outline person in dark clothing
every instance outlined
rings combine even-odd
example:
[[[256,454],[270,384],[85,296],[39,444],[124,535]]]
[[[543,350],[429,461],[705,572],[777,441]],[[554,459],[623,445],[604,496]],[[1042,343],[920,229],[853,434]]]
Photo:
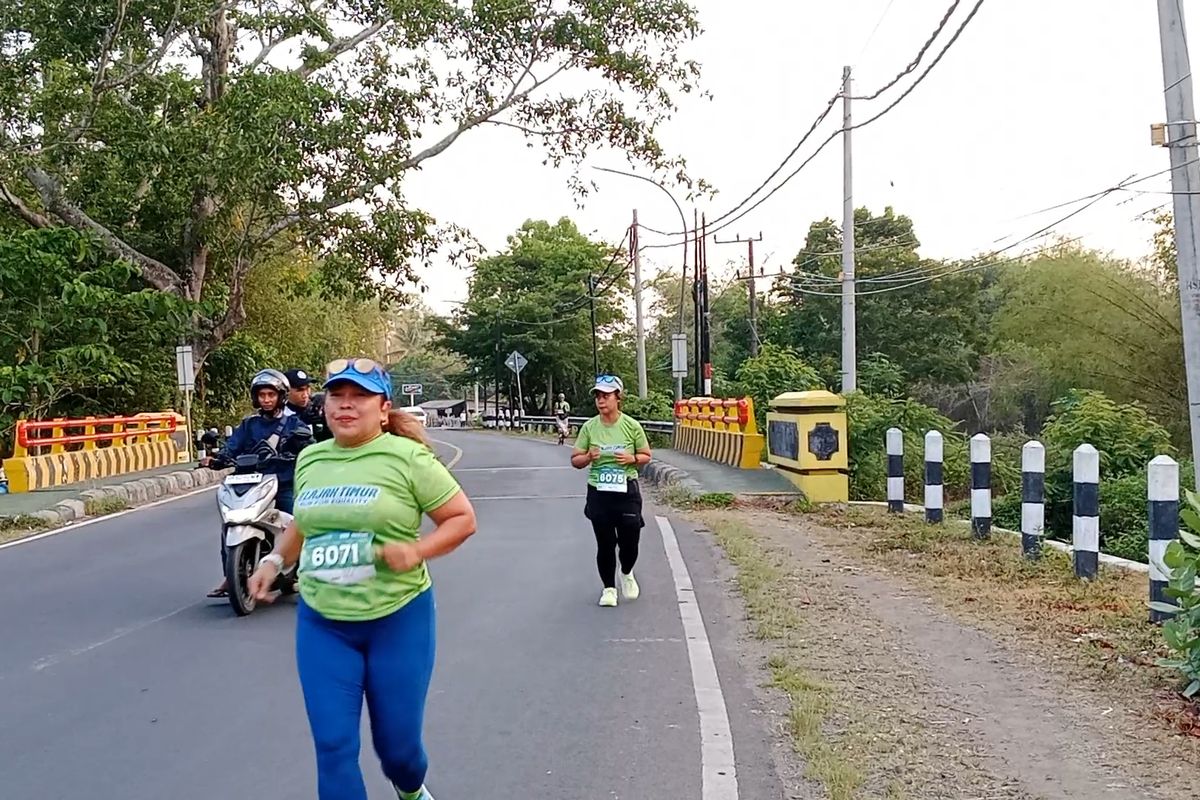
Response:
[[[251,381],[250,396],[256,411],[242,420],[219,453],[212,457],[203,459],[199,465],[220,468],[232,465],[239,455],[255,453],[260,456],[262,473],[275,475],[279,483],[274,506],[280,510],[292,514],[294,499],[294,477],[296,457],[302,449],[313,442],[313,432],[296,413],[286,413],[285,404],[289,391],[289,382],[282,372],[272,369],[258,372]],[[223,581],[206,595],[211,598],[227,597],[228,581]],[[223,572],[225,559],[224,535],[222,536],[221,553]]]
[[[324,393],[313,394],[311,390],[311,378],[306,371],[299,369],[291,369],[284,373],[289,384],[287,407],[291,412],[299,416],[304,423],[312,430],[314,441],[322,441],[333,438],[324,416]]]

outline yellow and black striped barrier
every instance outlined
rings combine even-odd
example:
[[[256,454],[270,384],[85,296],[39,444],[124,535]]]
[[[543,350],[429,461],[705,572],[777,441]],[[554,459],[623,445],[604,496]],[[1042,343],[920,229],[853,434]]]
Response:
[[[673,445],[674,449],[702,457],[712,461],[743,469],[759,469],[764,443],[764,437],[757,432],[752,398],[727,399],[709,398],[692,398],[678,401],[675,408],[676,422]]]
[[[122,417],[18,421],[13,457],[4,460],[3,465],[12,492],[25,492],[143,471],[186,462],[189,458],[187,425],[183,417],[173,412]]]

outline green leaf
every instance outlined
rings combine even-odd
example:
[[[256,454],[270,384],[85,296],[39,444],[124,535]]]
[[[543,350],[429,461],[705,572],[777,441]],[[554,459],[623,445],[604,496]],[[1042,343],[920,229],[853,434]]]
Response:
[[[1190,699],[1200,692],[1200,679],[1196,679],[1191,682],[1183,692],[1183,696]]]
[[[1179,538],[1194,550],[1200,550],[1200,535],[1199,535],[1188,530],[1182,529],[1179,532]],[[1197,528],[1193,530],[1200,530],[1200,528]]]
[[[1173,541],[1168,546],[1163,559],[1165,565],[1172,570],[1180,569],[1189,558],[1189,554],[1180,541]]]
[[[1200,514],[1194,509],[1189,507],[1181,510],[1180,515],[1181,519],[1191,531],[1200,531]]]
[[[1163,613],[1174,614],[1179,613],[1180,607],[1157,601],[1148,603],[1149,608]]]

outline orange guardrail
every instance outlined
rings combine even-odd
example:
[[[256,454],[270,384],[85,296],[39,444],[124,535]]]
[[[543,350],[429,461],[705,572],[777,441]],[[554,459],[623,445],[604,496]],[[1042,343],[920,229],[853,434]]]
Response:
[[[677,401],[675,405],[675,417],[678,423],[675,428],[674,445],[676,449],[729,465],[745,469],[758,469],[764,444],[763,436],[757,432],[752,398],[747,397],[726,399],[700,397]]]
[[[171,411],[121,416],[17,421],[13,457],[4,460],[3,465],[12,492],[22,492],[146,470],[188,461],[189,455],[189,433],[184,416]]]

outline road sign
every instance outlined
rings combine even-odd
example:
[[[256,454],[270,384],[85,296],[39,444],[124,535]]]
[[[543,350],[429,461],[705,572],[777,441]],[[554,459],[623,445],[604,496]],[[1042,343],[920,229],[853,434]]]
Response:
[[[423,395],[423,385],[418,383],[413,384],[402,384],[402,394],[404,394],[412,396]]]
[[[194,391],[195,379],[195,372],[192,349],[190,345],[176,346],[177,386],[182,391]]]
[[[519,352],[515,350],[505,359],[505,365],[511,370],[519,376],[528,363],[527,359]]]
[[[671,338],[672,342],[672,375],[677,378],[686,377],[688,372],[687,361],[687,341],[686,334],[673,334]]]

